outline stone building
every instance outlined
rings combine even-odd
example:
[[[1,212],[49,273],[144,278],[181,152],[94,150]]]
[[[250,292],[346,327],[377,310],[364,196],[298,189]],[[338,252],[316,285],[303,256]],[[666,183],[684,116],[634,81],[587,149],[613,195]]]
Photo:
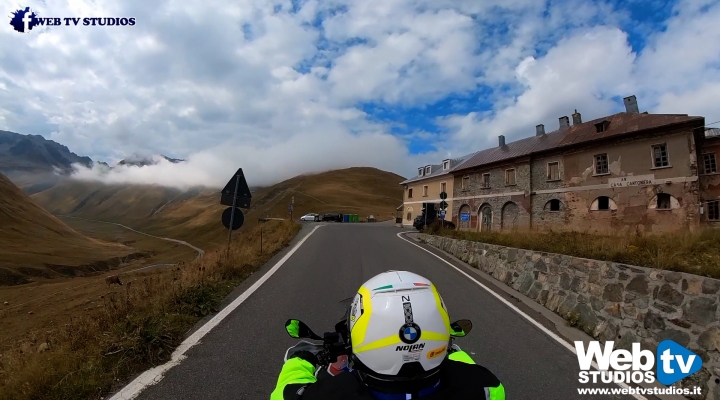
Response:
[[[445,201],[449,204],[446,210],[447,215],[453,215],[452,200],[453,186],[454,182],[453,177],[450,173],[453,169],[458,167],[467,160],[475,153],[456,158],[443,160],[441,164],[434,164],[418,167],[418,175],[399,183],[404,186],[404,195],[403,204],[404,210],[402,224],[404,226],[412,226],[415,217],[422,214],[422,208],[424,203],[431,203],[437,206],[441,201],[439,196],[442,191],[446,192],[448,197]]]
[[[720,128],[715,128],[711,129],[706,129],[701,147],[701,152],[699,160],[700,166],[700,189],[702,205],[701,221],[708,224],[720,226],[720,171],[718,168],[718,158],[720,158]]]
[[[509,143],[500,135],[498,147],[480,151],[454,170],[453,219],[459,229],[476,230],[502,230],[516,228],[547,228],[602,232],[615,232],[629,230],[647,232],[661,232],[684,228],[692,229],[700,224],[702,212],[710,218],[710,206],[701,207],[699,175],[699,160],[703,151],[695,143],[720,151],[720,142],[704,135],[705,118],[678,114],[651,114],[639,112],[635,96],[624,98],[627,111],[585,122],[576,110],[572,117],[572,124],[567,116],[559,118],[559,128],[547,134],[543,125],[538,125],[534,136]],[[707,187],[715,188],[714,200],[720,195],[715,175],[703,177]]]

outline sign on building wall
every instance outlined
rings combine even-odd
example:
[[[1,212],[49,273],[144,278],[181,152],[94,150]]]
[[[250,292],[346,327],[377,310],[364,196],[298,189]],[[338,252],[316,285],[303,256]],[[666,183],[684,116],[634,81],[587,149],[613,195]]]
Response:
[[[618,178],[610,178],[608,181],[610,188],[620,187],[643,186],[652,185],[654,178],[654,173],[649,175],[630,176]]]
[[[470,219],[470,214],[468,213],[462,213],[461,216],[461,221],[469,221]]]

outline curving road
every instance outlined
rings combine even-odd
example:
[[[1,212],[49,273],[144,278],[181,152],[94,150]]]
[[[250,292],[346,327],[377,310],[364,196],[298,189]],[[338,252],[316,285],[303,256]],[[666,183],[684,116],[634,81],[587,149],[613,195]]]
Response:
[[[287,250],[279,254],[231,295],[234,300],[217,315],[198,328],[175,353],[172,362],[146,372],[110,399],[115,400],[135,398],[146,400],[163,399],[267,399],[275,384],[285,350],[295,342],[284,332],[284,322],[289,318],[300,318],[320,333],[333,327],[345,310],[340,301],[353,295],[361,283],[378,273],[392,269],[413,271],[433,280],[442,295],[453,319],[468,318],[474,322],[473,332],[456,343],[472,354],[475,360],[492,370],[505,384],[508,399],[556,400],[561,399],[633,399],[629,396],[578,396],[578,363],[575,355],[547,333],[554,325],[537,312],[530,314],[541,323],[533,323],[518,313],[516,306],[508,304],[521,303],[506,294],[494,295],[448,264],[445,259],[492,289],[493,285],[468,268],[435,250],[426,251],[412,240],[397,234],[405,230],[384,224],[307,224]]]

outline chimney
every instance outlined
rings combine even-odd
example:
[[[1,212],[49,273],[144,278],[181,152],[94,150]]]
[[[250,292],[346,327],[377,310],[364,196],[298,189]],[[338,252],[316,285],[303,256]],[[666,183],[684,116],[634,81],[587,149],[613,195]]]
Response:
[[[568,128],[569,126],[569,118],[566,116],[564,116],[559,118],[559,128],[561,129]]]
[[[536,136],[541,136],[545,135],[545,131],[544,126],[543,124],[540,124],[536,126]]]
[[[504,135],[499,135],[499,147],[504,147],[505,145],[505,139]]]
[[[576,108],[574,114],[572,114],[573,124],[573,125],[577,125],[582,123],[581,116],[581,114],[577,112]]]
[[[639,113],[639,110],[635,94],[630,96],[623,98],[627,114],[628,113]]]

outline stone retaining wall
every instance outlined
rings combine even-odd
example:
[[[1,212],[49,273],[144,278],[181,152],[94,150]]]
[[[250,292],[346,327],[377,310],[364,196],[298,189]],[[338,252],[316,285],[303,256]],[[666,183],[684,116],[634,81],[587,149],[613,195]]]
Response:
[[[430,235],[420,234],[420,240],[442,250],[487,273],[556,313],[598,340],[616,342],[614,346],[630,350],[632,341],[643,343],[643,347],[654,351],[660,340],[671,339],[702,356],[704,369],[675,385],[703,387],[703,395],[697,399],[720,399],[720,384],[716,383],[720,375],[720,317],[719,302],[720,280],[688,274],[579,258],[570,256],[519,249]]]

